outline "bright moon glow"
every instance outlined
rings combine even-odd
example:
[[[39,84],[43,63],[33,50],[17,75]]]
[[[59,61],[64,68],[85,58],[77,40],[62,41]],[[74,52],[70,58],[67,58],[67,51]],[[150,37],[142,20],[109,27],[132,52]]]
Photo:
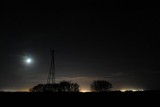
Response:
[[[28,63],[28,64],[32,62],[32,61],[29,57],[27,60],[26,58],[26,63]]]

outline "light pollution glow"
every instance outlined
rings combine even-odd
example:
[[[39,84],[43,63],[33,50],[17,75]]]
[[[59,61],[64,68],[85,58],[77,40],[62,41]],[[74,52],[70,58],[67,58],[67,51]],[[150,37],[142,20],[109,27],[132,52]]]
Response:
[[[130,91],[134,92],[139,91],[145,91],[142,89],[122,89],[119,91],[123,92]]]

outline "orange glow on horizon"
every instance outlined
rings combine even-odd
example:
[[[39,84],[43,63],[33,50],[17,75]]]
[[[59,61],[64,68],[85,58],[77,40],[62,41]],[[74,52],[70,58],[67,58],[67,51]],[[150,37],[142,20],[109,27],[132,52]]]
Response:
[[[90,90],[86,89],[82,89],[79,91],[83,93],[88,92],[92,92]]]

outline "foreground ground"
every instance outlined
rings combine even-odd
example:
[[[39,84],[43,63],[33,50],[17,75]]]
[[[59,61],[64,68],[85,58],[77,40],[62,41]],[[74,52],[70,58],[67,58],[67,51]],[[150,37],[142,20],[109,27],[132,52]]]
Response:
[[[13,106],[15,105],[20,106],[32,106],[36,104],[38,106],[43,106],[48,107],[46,106],[57,107],[65,106],[78,107],[82,107],[82,106],[86,107],[90,107],[94,106],[99,107],[137,107],[145,106],[150,107],[160,107],[160,91],[146,91],[144,92],[117,92],[97,93],[40,93],[20,92],[0,92],[1,103],[0,104],[4,103],[5,105],[6,106],[10,104]]]

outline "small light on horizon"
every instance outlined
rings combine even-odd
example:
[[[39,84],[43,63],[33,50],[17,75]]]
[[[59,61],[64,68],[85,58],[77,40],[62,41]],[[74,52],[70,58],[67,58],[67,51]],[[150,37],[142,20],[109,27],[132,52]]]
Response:
[[[134,92],[141,91],[145,91],[142,89],[122,89],[119,91],[123,92],[130,91]]]
[[[29,90],[28,89],[16,90],[12,89],[14,90],[10,89],[5,89],[0,91],[5,92],[29,92]]]
[[[124,92],[127,91],[123,89],[119,91]]]
[[[88,90],[82,89],[82,90],[79,91],[83,93],[90,92],[90,90]]]

